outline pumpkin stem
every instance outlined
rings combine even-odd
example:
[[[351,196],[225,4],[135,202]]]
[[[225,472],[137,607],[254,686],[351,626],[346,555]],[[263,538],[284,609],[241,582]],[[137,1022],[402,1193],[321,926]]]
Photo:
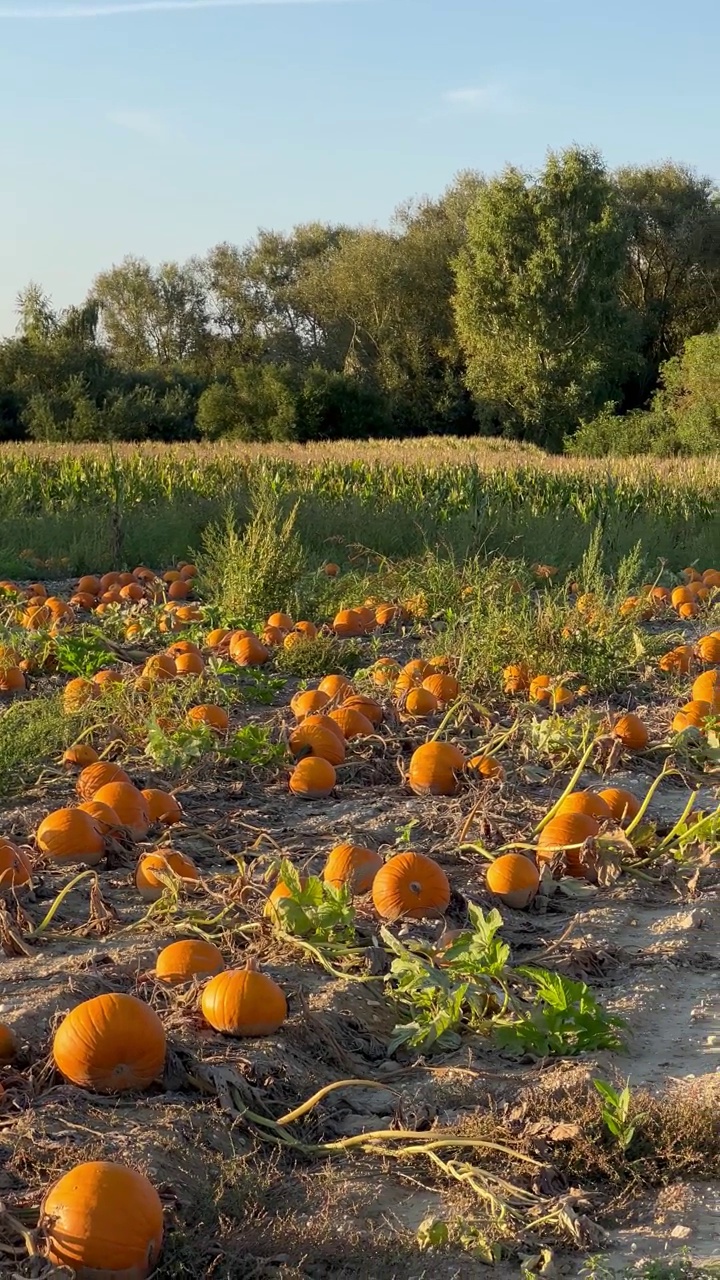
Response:
[[[245,971],[255,973],[259,972],[259,967],[257,959],[255,956],[251,956],[246,960],[245,967]]]

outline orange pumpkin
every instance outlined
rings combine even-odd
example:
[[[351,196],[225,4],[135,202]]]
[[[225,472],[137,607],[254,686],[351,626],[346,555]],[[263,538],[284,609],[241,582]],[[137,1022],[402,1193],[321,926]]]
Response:
[[[483,754],[476,754],[469,759],[467,763],[467,768],[471,773],[476,773],[486,779],[493,779],[502,782],[505,777],[505,771],[502,765],[497,761],[495,757]]]
[[[558,809],[558,814],[575,813],[588,815],[598,823],[611,820],[612,814],[610,808],[601,795],[591,791],[582,791],[580,792],[572,792],[562,800]]]
[[[382,686],[390,685],[394,683],[401,671],[398,665],[392,658],[379,658],[372,668],[372,677],[375,684]]]
[[[106,804],[92,800],[79,804],[78,809],[90,815],[100,830],[102,834],[106,836],[111,834],[122,835],[122,824],[116,813]]]
[[[299,798],[305,800],[314,800],[329,797],[336,783],[336,775],[334,767],[324,758],[320,756],[308,756],[301,760],[294,769],[290,777],[289,784],[291,792]]]
[[[541,704],[548,704],[551,700],[552,695],[550,685],[550,676],[542,674],[532,679],[529,685],[528,692],[530,700]]]
[[[82,800],[91,800],[100,788],[114,782],[123,782],[129,784],[131,780],[126,772],[118,765],[110,762],[99,761],[83,768],[77,779],[76,789]]]
[[[131,783],[117,781],[106,784],[93,794],[92,799],[107,805],[116,813],[121,823],[127,829],[134,840],[143,840],[147,835],[151,821],[147,805],[142,792]]]
[[[530,683],[530,674],[527,666],[524,662],[517,664],[512,664],[504,669],[503,674],[503,687],[505,692],[509,694],[515,694],[528,691]]]
[[[98,1161],[79,1164],[54,1182],[45,1195],[41,1209],[41,1226],[47,1240],[46,1256],[51,1263],[71,1272],[79,1280],[144,1280],[154,1271],[161,1252],[163,1240],[163,1209],[158,1194],[150,1182],[136,1170],[112,1162]]]
[[[294,632],[306,640],[315,640],[317,637],[317,627],[311,621],[305,620],[301,620],[295,624]]]
[[[220,648],[231,634],[229,631],[223,628],[215,628],[208,633],[205,643],[209,648],[214,649]]]
[[[277,612],[272,614],[268,617],[266,625],[271,628],[275,628],[284,633],[292,631],[294,626],[293,620],[288,614],[281,612]]]
[[[287,1017],[287,1002],[281,987],[269,975],[261,973],[251,959],[243,970],[226,970],[211,979],[203,991],[201,1005],[203,1015],[212,1028],[227,1035],[256,1037],[275,1034]]]
[[[539,886],[539,873],[536,864],[522,854],[506,853],[493,860],[486,871],[486,882],[488,891],[501,900],[506,905],[514,909],[525,909],[536,896]]]
[[[393,855],[379,870],[373,879],[372,890],[373,903],[379,915],[385,919],[394,920],[404,917],[416,919],[445,912],[450,902],[450,884],[444,871],[435,860],[413,851]]]
[[[598,821],[585,813],[558,813],[544,828],[538,839],[537,856],[539,862],[550,862],[558,852],[565,852],[567,867],[570,875],[583,877],[582,845],[597,836],[599,829]]]
[[[39,851],[52,859],[54,863],[62,865],[77,863],[94,866],[101,861],[105,853],[105,840],[97,824],[90,815],[78,809],[62,808],[49,814],[40,825],[36,833],[36,841]]]
[[[340,570],[339,566],[332,562],[328,562],[322,566],[322,572],[329,577],[335,577],[339,574]]]
[[[142,675],[144,679],[153,682],[167,681],[175,678],[177,670],[174,658],[168,654],[157,654],[147,660],[143,668]]]
[[[692,687],[692,700],[708,702],[715,713],[720,709],[720,673],[716,670],[708,670],[696,678]]]
[[[355,738],[371,736],[374,732],[374,725],[359,711],[343,705],[339,708],[329,712],[329,718],[338,725],[346,741],[350,741]]]
[[[26,691],[26,679],[22,670],[17,665],[0,666],[0,693],[12,694]]]
[[[165,1060],[166,1038],[162,1022],[150,1006],[132,995],[113,993],[101,995],[78,1004],[61,1022],[54,1036],[52,1051],[56,1067],[65,1078],[77,1086],[99,1093],[113,1093],[147,1088],[162,1072]]]
[[[404,675],[409,678],[411,684],[422,684],[423,680],[430,675],[435,674],[430,665],[424,658],[416,658],[407,662],[402,669],[401,675]]]
[[[79,743],[72,746],[66,750],[63,756],[63,763],[66,768],[78,768],[82,769],[98,761],[99,757],[97,751],[91,746],[87,744]]]
[[[365,695],[351,694],[345,697],[341,704],[342,708],[359,712],[375,727],[379,726],[383,719],[383,711],[381,706],[376,700]]]
[[[291,700],[290,707],[298,721],[303,720],[306,716],[321,712],[327,705],[330,700],[327,694],[321,690],[317,689],[297,693]]]
[[[451,675],[438,673],[425,677],[421,686],[434,695],[441,707],[453,702],[459,697],[460,687],[456,678]]]
[[[32,876],[31,864],[26,854],[22,850],[6,839],[0,837],[0,892],[8,888],[17,888],[31,884]]]
[[[678,710],[672,721],[672,731],[681,732],[689,727],[700,729],[704,727],[705,722],[711,714],[711,708],[709,703],[702,701],[691,701]]]
[[[698,612],[698,608],[696,604],[691,602],[687,602],[679,605],[677,612],[681,618],[686,619],[696,617]]]
[[[269,659],[270,655],[268,650],[253,633],[243,634],[237,633],[230,641],[229,650],[229,656],[238,666],[254,666],[264,665]]]
[[[271,627],[266,625],[263,631],[261,639],[262,644],[268,648],[274,648],[284,644],[289,634],[276,627]],[[300,637],[295,638],[300,639]]]
[[[191,858],[179,851],[168,848],[164,848],[156,852],[147,854],[141,857],[135,870],[135,884],[143,900],[150,902],[159,900],[166,888],[162,876],[172,879],[173,875],[186,885],[195,884],[199,881],[199,874],[195,865]]]
[[[229,725],[229,718],[227,712],[222,708],[213,704],[201,704],[191,708],[187,713],[187,719],[190,724],[205,725],[219,732],[225,732]]]
[[[100,593],[101,585],[100,580],[93,575],[85,575],[78,580],[77,587],[77,591],[86,594],[96,596]]]
[[[182,640],[171,643],[167,648],[166,651],[167,656],[171,657],[176,664],[177,670],[177,658],[182,655],[187,655],[192,654],[197,656],[201,656],[200,648],[194,642],[187,640]],[[177,611],[179,616],[180,610]]]
[[[619,823],[632,821],[637,815],[640,809],[640,803],[632,793],[622,788],[607,788],[598,792],[599,796],[609,808],[612,818]]]
[[[330,700],[345,700],[353,695],[354,691],[350,683],[345,676],[333,674],[324,677],[319,683],[318,687],[319,691],[325,693]]]
[[[98,686],[91,681],[79,677],[69,681],[63,691],[63,710],[67,713],[74,713],[82,709],[99,694]]]
[[[334,766],[342,764],[345,758],[345,746],[342,732],[337,724],[324,715],[309,716],[296,726],[289,738],[289,748],[294,757],[310,754],[316,757],[321,757]]]
[[[323,880],[335,888],[347,885],[353,895],[362,895],[370,891],[376,874],[384,864],[380,854],[370,849],[348,843],[344,843],[334,848],[329,855],[323,871]]]
[[[0,1065],[7,1065],[15,1059],[18,1049],[18,1043],[15,1034],[7,1024],[0,1022]]]
[[[644,750],[649,742],[649,731],[643,721],[635,713],[626,713],[615,722],[612,728],[612,733],[622,744],[628,750],[637,751]]]
[[[693,597],[692,593],[687,586],[678,586],[671,591],[671,604],[677,609],[683,604],[688,603],[692,603]]]
[[[222,954],[214,944],[199,938],[177,941],[166,946],[158,955],[155,967],[155,977],[170,986],[188,982],[196,978],[205,978],[213,976],[223,971],[225,966]]]
[[[436,713],[439,705],[436,696],[428,689],[423,686],[409,688],[407,692],[402,709],[406,715],[416,718],[424,718]]]
[[[459,785],[458,778],[464,768],[465,760],[462,752],[454,744],[439,742],[429,742],[417,748],[411,758],[407,778],[408,784],[414,793],[420,795],[438,795],[451,796],[456,794]]]
[[[692,656],[692,646],[688,645],[680,645],[662,656],[658,661],[659,669],[667,673],[687,673],[689,669]]]
[[[161,823],[165,825],[172,825],[182,820],[183,812],[175,797],[170,793],[159,789],[149,788],[141,791],[140,795],[144,798],[151,823]]]
[[[196,653],[181,653],[175,659],[176,670],[178,676],[197,676],[202,675],[205,669],[205,664],[201,655]]]

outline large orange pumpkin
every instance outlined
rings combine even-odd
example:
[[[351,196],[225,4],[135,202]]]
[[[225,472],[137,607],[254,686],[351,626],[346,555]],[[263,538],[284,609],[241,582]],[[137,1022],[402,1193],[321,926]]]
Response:
[[[232,661],[241,666],[252,666],[265,664],[269,659],[270,655],[268,650],[253,633],[235,635],[229,644],[229,655]]]
[[[97,824],[90,815],[79,809],[63,808],[50,813],[40,825],[36,833],[36,841],[39,851],[60,865],[78,863],[94,867],[101,861],[105,853],[105,840]]]
[[[373,881],[372,892],[374,906],[383,919],[393,920],[405,917],[418,919],[431,914],[444,913],[450,901],[450,884],[444,871],[435,860],[413,851],[394,855],[378,871]]]
[[[200,654],[190,652],[178,654],[175,660],[177,676],[197,676],[202,675],[205,669],[205,662]]]
[[[356,638],[365,634],[366,630],[365,621],[358,610],[346,609],[338,612],[335,616],[332,625],[335,634],[341,638]]]
[[[596,820],[598,823],[610,820],[612,816],[611,810],[601,795],[591,791],[583,791],[579,792],[572,792],[562,800],[557,811],[559,813],[574,813],[585,814]]]
[[[120,781],[115,781],[102,786],[92,797],[95,801],[106,804],[115,812],[134,840],[142,840],[146,837],[150,827],[150,817],[144,795],[133,784]]]
[[[486,871],[486,882],[488,890],[506,905],[515,909],[525,909],[536,895],[539,887],[539,874],[535,863],[522,854],[506,853],[493,860]]]
[[[334,848],[329,855],[323,871],[323,880],[336,889],[347,885],[353,895],[362,895],[370,891],[376,874],[384,864],[383,859],[379,853],[365,847],[344,843]]]
[[[97,825],[103,835],[123,835],[123,827],[116,813],[106,804],[93,800],[78,804],[78,809],[90,815]]]
[[[378,727],[383,722],[383,710],[381,706],[376,700],[365,695],[351,694],[343,699],[341,706],[346,709],[357,711],[367,718],[374,727]]]
[[[374,733],[374,726],[361,711],[345,706],[340,707],[328,713],[331,720],[338,725],[346,741],[359,737],[368,737]]]
[[[628,713],[617,719],[612,728],[612,733],[622,744],[627,750],[638,751],[643,750],[647,747],[649,740],[649,732],[644,722],[635,713]]]
[[[704,636],[698,641],[697,648],[698,655],[703,662],[709,664],[720,664],[720,634],[714,633]]]
[[[711,706],[713,713],[720,711],[720,674],[716,669],[705,671],[695,679],[692,688],[692,700],[708,702]]]
[[[298,693],[291,699],[290,706],[297,720],[301,721],[307,716],[322,712],[330,700],[327,694],[321,690],[315,689]]]
[[[83,768],[77,779],[76,788],[78,794],[82,800],[91,800],[100,788],[112,782],[121,782],[130,784],[130,777],[119,765],[109,762],[99,761]]]
[[[459,697],[460,687],[458,681],[453,675],[439,673],[426,676],[422,683],[422,687],[429,691],[436,697],[439,704],[444,706],[455,701]]]
[[[97,752],[91,745],[82,743],[77,743],[67,749],[63,756],[63,765],[68,769],[78,768],[82,770],[88,766],[98,761],[99,757]]]
[[[326,716],[321,714],[306,717],[293,731],[289,740],[290,751],[295,758],[307,754],[324,759],[334,766],[342,764],[345,758],[345,746],[342,732],[337,725]]]
[[[292,619],[288,614],[281,612],[277,612],[272,614],[268,617],[266,626],[278,629],[281,632],[289,632],[293,630],[294,624]]]
[[[584,813],[569,812],[557,814],[544,828],[538,839],[537,856],[539,862],[550,862],[559,851],[564,853],[569,873],[579,877],[583,876],[582,846],[589,840],[594,838],[599,833],[599,825],[596,819]]]
[[[195,978],[205,978],[213,976],[224,970],[224,959],[219,949],[211,942],[197,938],[177,941],[166,946],[158,955],[155,967],[155,974],[157,979],[169,985],[176,985],[190,981]]]
[[[339,699],[345,700],[353,695],[354,691],[350,683],[345,676],[334,674],[323,677],[318,686],[319,691],[326,693],[330,700]]]
[[[229,720],[228,714],[222,707],[212,704],[201,704],[189,709],[186,719],[189,723],[195,725],[205,725],[220,733],[228,730]]]
[[[691,701],[679,709],[672,720],[672,730],[679,733],[688,728],[702,729],[711,712],[710,704],[702,701]]]
[[[66,1079],[78,1086],[99,1093],[111,1093],[145,1089],[161,1074],[165,1062],[166,1039],[162,1021],[150,1006],[132,995],[114,993],[101,995],[78,1004],[61,1022],[54,1036],[52,1052],[56,1067]]]
[[[179,851],[168,848],[164,848],[156,852],[147,854],[140,858],[135,873],[135,884],[142,898],[150,902],[159,900],[165,890],[165,884],[160,877],[164,876],[171,879],[174,874],[181,882],[194,883],[199,882],[199,874],[195,865],[191,858]]]
[[[471,776],[476,773],[482,778],[495,780],[501,782],[505,780],[505,770],[502,764],[493,756],[481,753],[471,756],[467,763],[467,768]]]
[[[145,801],[151,823],[160,823],[164,825],[172,825],[182,820],[182,810],[177,800],[171,793],[155,788],[148,788],[140,792]]]
[[[99,694],[99,687],[91,681],[78,676],[68,682],[63,691],[63,710],[67,713],[73,713],[82,709]]]
[[[47,1239],[47,1259],[58,1267],[68,1268],[79,1280],[145,1280],[155,1268],[161,1252],[163,1239],[163,1208],[157,1192],[148,1180],[136,1170],[112,1162],[98,1161],[80,1164],[62,1176],[48,1189],[41,1208],[41,1224]]]
[[[226,970],[210,980],[203,991],[201,1005],[203,1016],[215,1030],[229,1035],[254,1037],[274,1034],[284,1022],[287,1015],[287,1002],[281,987],[268,975],[259,972],[255,963],[251,959],[245,968],[240,970]]]
[[[31,884],[32,872],[31,864],[25,852],[6,839],[0,837],[0,892],[8,888],[17,888]]]
[[[619,823],[632,821],[637,815],[640,809],[640,801],[630,792],[621,788],[606,788],[597,793],[609,808],[612,818]]]
[[[417,795],[434,795],[451,796],[456,794],[459,785],[458,776],[464,768],[465,758],[459,748],[450,743],[436,742],[429,742],[417,748],[411,758],[407,778],[410,787]]]
[[[291,792],[299,798],[305,800],[313,800],[326,798],[331,794],[336,782],[336,774],[333,765],[327,760],[320,756],[308,756],[299,761],[290,776],[289,785]]]
[[[408,688],[402,709],[406,715],[415,718],[426,718],[437,711],[439,705],[435,694],[423,686]]]

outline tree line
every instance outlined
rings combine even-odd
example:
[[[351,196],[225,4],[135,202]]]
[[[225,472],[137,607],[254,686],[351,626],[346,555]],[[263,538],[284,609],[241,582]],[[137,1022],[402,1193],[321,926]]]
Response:
[[[388,229],[305,223],[286,234],[263,229],[245,246],[224,243],[185,263],[128,259],[97,276],[84,302],[59,312],[36,283],[19,296],[17,334],[0,343],[0,437],[18,440],[307,440],[448,433],[504,435],[555,450],[693,452],[720,448],[720,199],[712,181],[675,162],[609,171],[597,152],[573,148],[549,155],[541,172],[530,175],[512,167],[495,177],[462,172],[440,198],[410,202],[397,209]]]

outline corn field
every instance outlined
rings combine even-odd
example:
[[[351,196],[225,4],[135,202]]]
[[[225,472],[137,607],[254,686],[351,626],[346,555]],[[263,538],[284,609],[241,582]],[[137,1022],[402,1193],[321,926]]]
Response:
[[[308,550],[317,558],[359,543],[383,555],[415,554],[429,543],[444,543],[457,555],[480,549],[570,565],[583,554],[593,528],[600,524],[609,558],[619,558],[640,540],[648,558],[717,560],[720,549],[720,468],[709,459],[592,461],[548,456],[535,448],[491,440],[469,441],[449,437],[380,442],[297,445],[201,445],[49,446],[6,445],[0,449],[5,513],[0,541],[0,572],[19,573],[23,559],[63,561],[73,572],[102,568],[118,558],[167,562],[196,547],[207,524],[231,511],[244,520],[254,486],[261,482],[290,503],[299,502],[299,527]]]

